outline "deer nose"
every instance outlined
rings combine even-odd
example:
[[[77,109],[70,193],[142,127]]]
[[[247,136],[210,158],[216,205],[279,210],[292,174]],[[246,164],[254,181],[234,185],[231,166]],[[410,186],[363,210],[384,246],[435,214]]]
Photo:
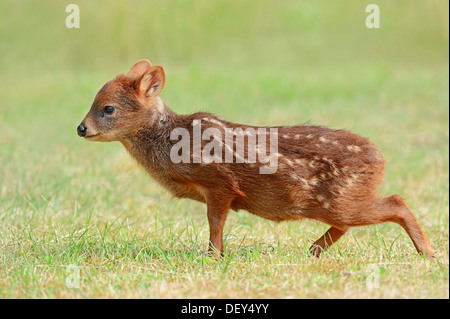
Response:
[[[87,128],[82,124],[84,123],[80,124],[77,128],[77,132],[80,137],[84,137],[86,134],[86,132]]]

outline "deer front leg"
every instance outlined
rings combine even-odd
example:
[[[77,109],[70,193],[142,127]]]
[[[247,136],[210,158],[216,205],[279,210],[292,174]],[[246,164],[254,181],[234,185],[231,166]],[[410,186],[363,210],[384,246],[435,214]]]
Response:
[[[229,208],[230,202],[226,202],[213,198],[209,198],[207,201],[207,215],[210,229],[209,252],[218,257],[220,257],[223,252],[224,248],[223,239],[223,229],[228,212]]]

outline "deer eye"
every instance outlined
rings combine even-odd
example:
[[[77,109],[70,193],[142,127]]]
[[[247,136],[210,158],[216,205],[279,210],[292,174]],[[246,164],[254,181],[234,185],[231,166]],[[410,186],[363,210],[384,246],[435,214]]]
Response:
[[[112,106],[106,106],[105,109],[104,108],[106,114],[112,114],[114,111],[114,107]]]

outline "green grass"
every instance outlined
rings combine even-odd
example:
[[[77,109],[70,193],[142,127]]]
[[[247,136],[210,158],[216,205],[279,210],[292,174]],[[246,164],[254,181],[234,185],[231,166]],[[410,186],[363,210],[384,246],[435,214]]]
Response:
[[[2,0],[0,41],[0,298],[449,298],[449,188],[448,3],[444,1],[377,1],[381,11],[381,29],[365,28],[365,6],[359,1],[258,2],[250,1],[136,1],[132,3],[77,1],[81,11],[81,29],[65,29],[65,3]],[[306,122],[350,130],[370,138],[380,149],[387,160],[385,182],[380,188],[380,195],[401,194],[414,212],[436,253],[437,261],[431,262],[418,256],[407,234],[395,223],[353,229],[319,259],[308,257],[307,248],[328,228],[322,223],[307,221],[275,224],[244,212],[230,213],[225,228],[226,255],[218,261],[206,255],[208,232],[205,205],[191,201],[173,199],[138,167],[119,143],[89,143],[77,137],[75,129],[88,110],[97,90],[116,74],[126,72],[141,57],[165,66],[167,81],[161,98],[177,113],[212,112],[228,120],[256,125],[292,125]],[[66,287],[68,265],[80,266],[80,289]],[[379,288],[368,289],[366,282],[375,269],[379,275]]]

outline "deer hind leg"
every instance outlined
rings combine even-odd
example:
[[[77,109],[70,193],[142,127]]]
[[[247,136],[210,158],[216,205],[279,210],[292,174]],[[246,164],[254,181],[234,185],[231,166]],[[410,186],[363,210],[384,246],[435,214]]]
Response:
[[[414,215],[400,195],[394,195],[381,199],[376,199],[368,209],[360,214],[352,216],[353,217],[346,221],[348,226],[359,226],[375,224],[386,222],[394,222],[403,227],[411,239],[416,249],[420,254],[424,254],[431,259],[434,259],[433,252],[429,243],[419,225]]]
[[[339,228],[333,226],[327,230],[324,235],[314,242],[314,244],[310,247],[309,251],[312,256],[319,257],[321,253],[327,249],[341,237],[348,229],[348,227],[344,228],[343,227]]]

